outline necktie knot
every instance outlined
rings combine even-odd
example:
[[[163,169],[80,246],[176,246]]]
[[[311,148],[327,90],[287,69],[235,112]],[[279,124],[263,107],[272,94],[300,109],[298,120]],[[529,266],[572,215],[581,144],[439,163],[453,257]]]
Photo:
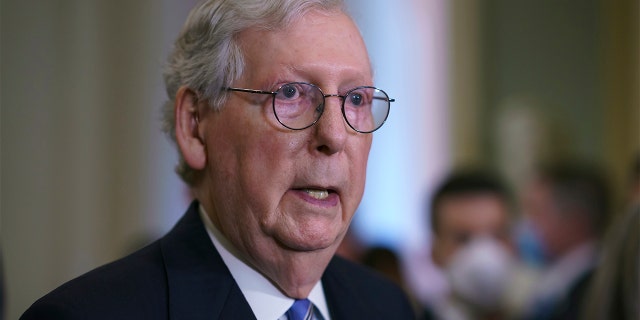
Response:
[[[297,299],[294,303],[289,309],[286,313],[288,320],[301,320],[310,319],[309,317],[311,308],[311,304],[310,300],[306,299]]]

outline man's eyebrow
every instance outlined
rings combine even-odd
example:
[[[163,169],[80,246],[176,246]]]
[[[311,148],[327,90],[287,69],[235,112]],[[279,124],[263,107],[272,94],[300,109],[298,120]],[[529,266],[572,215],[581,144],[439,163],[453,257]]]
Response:
[[[340,80],[339,82],[343,84],[348,83],[354,86],[373,85],[373,72],[368,68],[369,75],[367,77],[366,72],[352,72],[351,73],[352,69],[344,70],[336,74]],[[313,66],[306,68],[292,64],[288,64],[282,67],[289,72],[288,75],[298,76],[307,82],[309,82],[317,85],[317,83],[313,83],[312,78],[322,78],[322,75],[318,75],[318,73],[314,70],[312,70]],[[292,80],[298,80],[297,78]]]
[[[307,80],[307,79],[300,75],[304,72],[298,70],[295,66],[289,65],[285,65],[282,69],[273,75],[268,77],[267,79],[259,83],[260,89],[267,90],[276,90],[281,83],[285,82],[292,82],[296,81]]]

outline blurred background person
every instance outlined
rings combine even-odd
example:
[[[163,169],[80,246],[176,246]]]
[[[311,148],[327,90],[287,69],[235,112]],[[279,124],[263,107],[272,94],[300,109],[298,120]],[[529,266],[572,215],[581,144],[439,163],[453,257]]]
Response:
[[[430,219],[433,238],[432,253],[433,262],[447,274],[450,286],[450,292],[443,301],[428,307],[423,318],[450,319],[501,319],[506,317],[504,298],[513,264],[512,246],[510,239],[510,232],[512,209],[512,200],[508,191],[499,178],[491,174],[477,170],[453,172],[437,188],[431,201],[431,215]]]
[[[352,228],[350,228],[335,253],[348,260],[365,266],[377,272],[393,282],[403,289],[410,300],[415,312],[420,313],[422,309],[419,302],[408,284],[406,275],[403,271],[403,262],[400,257],[399,253],[392,248],[382,244],[375,244],[365,245],[360,238],[356,231]]]
[[[353,262],[360,263],[362,262],[362,257],[366,248],[365,244],[362,241],[352,227],[350,227],[345,235],[336,252],[336,254],[344,258]]]
[[[582,319],[589,320],[606,320],[610,319],[625,320],[639,320],[640,314],[640,203],[631,209],[619,216],[608,233],[602,248],[602,257],[600,265],[595,272],[585,300]]]
[[[546,319],[578,319],[585,292],[598,259],[598,243],[606,222],[609,208],[609,193],[603,173],[596,166],[571,162],[562,162],[541,167],[524,190],[523,197],[523,212],[537,243],[536,247],[541,250],[543,260],[541,273],[533,289],[525,310],[525,319],[539,320]]]
[[[406,284],[401,269],[401,263],[396,252],[389,248],[384,246],[372,246],[365,250],[362,257],[362,264],[380,273],[398,285],[406,290]]]
[[[418,315],[422,313],[422,306],[411,289],[407,280],[407,276],[403,271],[402,261],[399,254],[393,249],[384,245],[373,245],[363,250],[360,260],[362,264],[380,273],[387,278],[403,289],[409,299],[414,311]]]
[[[0,320],[4,320],[5,310],[5,306],[4,308],[5,302],[5,290],[4,285],[5,287],[4,280],[4,272],[2,260],[2,255],[0,250]]]
[[[632,164],[630,176],[628,200],[631,204],[631,206],[635,206],[640,205],[640,151],[636,157],[634,162]]]
[[[632,320],[640,319],[640,170],[640,154],[638,154],[631,167],[630,173],[629,196],[625,199],[629,202],[623,212],[616,217],[614,222],[608,230],[602,246],[602,256],[600,264],[594,274],[584,303],[583,316],[584,320],[604,320],[609,319]]]

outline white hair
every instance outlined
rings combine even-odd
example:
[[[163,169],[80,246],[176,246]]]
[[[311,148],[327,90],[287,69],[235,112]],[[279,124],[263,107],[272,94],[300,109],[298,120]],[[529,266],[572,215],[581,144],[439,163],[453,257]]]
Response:
[[[227,94],[222,88],[229,86],[243,74],[244,58],[236,38],[239,33],[249,28],[255,27],[270,30],[283,28],[313,9],[330,12],[335,11],[346,12],[342,0],[209,0],[202,2],[191,11],[169,57],[164,73],[164,80],[169,100],[163,105],[163,129],[175,144],[175,122],[174,107],[176,95],[180,87],[185,86],[198,93],[200,99],[205,99],[211,108],[217,110],[224,104]],[[175,170],[187,184],[193,185],[198,175],[197,171],[188,166],[180,154],[180,161]]]

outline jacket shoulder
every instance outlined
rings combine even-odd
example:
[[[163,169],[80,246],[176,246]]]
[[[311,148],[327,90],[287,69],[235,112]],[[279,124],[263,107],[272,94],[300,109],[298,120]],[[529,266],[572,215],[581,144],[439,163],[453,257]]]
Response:
[[[166,274],[159,243],[156,242],[128,256],[95,269],[60,286],[38,300],[26,311],[20,319],[125,319],[148,318],[159,319],[166,318],[167,304],[167,295]]]
[[[404,290],[382,275],[370,269],[337,256],[331,261],[323,277],[323,283],[329,304],[335,319],[341,319],[346,316],[353,318],[384,319],[416,319],[412,307]]]

